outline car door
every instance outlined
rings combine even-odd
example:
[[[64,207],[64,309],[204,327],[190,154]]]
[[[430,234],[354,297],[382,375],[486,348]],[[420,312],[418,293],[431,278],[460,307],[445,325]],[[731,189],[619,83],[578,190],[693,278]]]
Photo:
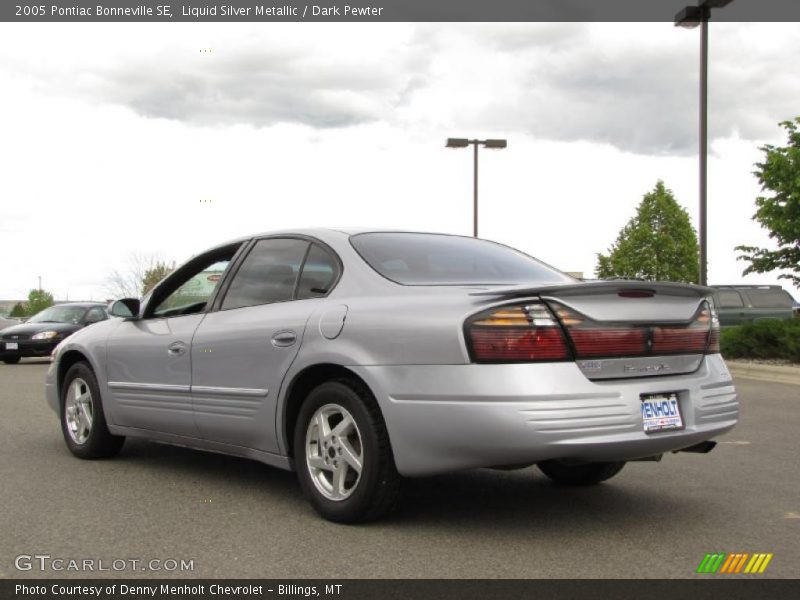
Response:
[[[107,374],[116,423],[120,425],[197,438],[198,432],[192,410],[191,387],[191,340],[205,313],[206,306],[213,297],[222,275],[230,262],[237,248],[232,246],[195,258],[160,284],[144,307],[141,316],[121,322],[111,335],[107,343],[108,359]]]
[[[338,275],[338,259],[327,253],[329,269],[301,274],[308,257],[327,251],[305,239],[280,237],[257,240],[239,266],[218,304],[218,309],[209,313],[197,329],[192,345],[192,390],[195,418],[202,437],[209,440],[275,453],[279,451],[275,427],[276,403],[283,377],[297,354],[308,321],[320,301],[313,298],[327,295]]]

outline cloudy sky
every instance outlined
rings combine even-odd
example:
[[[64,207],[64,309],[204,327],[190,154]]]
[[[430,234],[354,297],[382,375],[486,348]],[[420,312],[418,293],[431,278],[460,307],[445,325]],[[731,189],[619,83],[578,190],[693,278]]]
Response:
[[[481,153],[481,236],[513,245],[564,270],[593,274],[597,252],[605,252],[646,192],[662,178],[697,223],[698,30],[675,29],[671,23],[595,24],[2,24],[0,33],[0,238],[6,259],[0,299],[23,298],[39,277],[58,299],[105,299],[109,273],[123,269],[133,255],[155,255],[180,262],[212,244],[249,233],[304,226],[372,226],[471,234],[471,153],[444,148],[445,137],[506,137],[509,149]],[[777,122],[800,115],[800,31],[795,24],[711,24],[709,221],[709,283],[777,283],[776,274],[743,277],[733,249],[737,244],[770,245],[766,234],[751,218],[759,188],[752,173],[762,143],[785,143]]]

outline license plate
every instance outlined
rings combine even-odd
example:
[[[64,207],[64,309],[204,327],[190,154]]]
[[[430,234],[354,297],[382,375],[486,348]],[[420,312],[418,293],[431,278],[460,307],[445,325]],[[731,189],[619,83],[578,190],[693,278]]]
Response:
[[[675,430],[680,430],[684,428],[684,424],[682,418],[677,393],[661,393],[657,394],[641,394],[643,427],[645,433],[652,433]]]
[[[6,350],[18,350],[18,343],[16,342],[6,342],[5,347]]]

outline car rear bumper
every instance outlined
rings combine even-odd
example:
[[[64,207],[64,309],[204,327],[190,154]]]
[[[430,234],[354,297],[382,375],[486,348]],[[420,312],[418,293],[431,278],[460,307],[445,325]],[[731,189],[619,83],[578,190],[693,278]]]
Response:
[[[525,464],[553,458],[586,461],[630,460],[685,448],[728,431],[738,422],[739,405],[731,377],[720,355],[708,355],[693,374],[619,380],[589,381],[574,363],[486,365],[375,366],[351,368],[365,380],[376,395],[386,421],[398,469],[403,475],[424,475],[467,468]],[[685,428],[683,430],[648,434],[643,431],[640,394],[677,392]]]

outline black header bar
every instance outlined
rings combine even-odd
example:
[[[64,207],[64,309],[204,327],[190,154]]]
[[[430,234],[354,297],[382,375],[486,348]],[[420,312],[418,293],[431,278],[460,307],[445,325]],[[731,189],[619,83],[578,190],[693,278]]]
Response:
[[[305,0],[277,0],[273,3],[256,0],[199,1],[149,0],[3,0],[0,4],[0,21],[11,22],[276,22],[300,21],[321,22],[672,22],[677,14],[687,7],[698,5],[698,0],[558,0],[337,0],[312,2]],[[796,0],[735,0],[723,8],[711,8],[711,20],[725,22],[800,22],[800,3]]]

